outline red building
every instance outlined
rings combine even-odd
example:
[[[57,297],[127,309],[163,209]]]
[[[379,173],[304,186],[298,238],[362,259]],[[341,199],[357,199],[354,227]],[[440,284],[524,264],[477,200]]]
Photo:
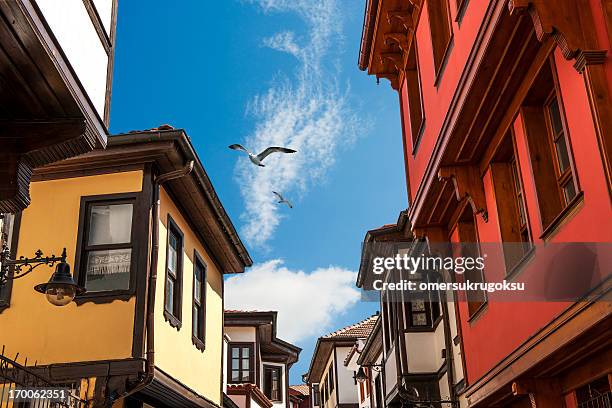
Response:
[[[543,262],[541,248],[563,242],[611,243],[612,239],[612,67],[610,56],[612,29],[612,2],[606,0],[367,0],[358,67],[379,78],[387,78],[398,95],[401,115],[409,207],[407,217],[413,237],[431,244],[443,242],[516,243],[513,250],[503,247],[503,270],[485,268],[482,278],[487,282],[528,280],[557,266]],[[599,286],[581,302],[495,302],[485,297],[478,302],[455,302],[461,342],[465,384],[459,396],[472,407],[564,407],[610,406],[612,377],[612,307],[609,301],[610,263],[597,258]]]

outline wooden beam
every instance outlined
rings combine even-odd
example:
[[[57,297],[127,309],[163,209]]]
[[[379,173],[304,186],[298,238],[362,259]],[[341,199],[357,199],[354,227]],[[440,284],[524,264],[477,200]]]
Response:
[[[84,118],[66,118],[68,119],[50,120],[22,121],[17,120],[5,121],[0,121],[0,143],[4,143],[10,140],[15,141],[19,149],[20,153],[25,153],[61,143],[77,138],[84,134],[86,129],[86,123]]]

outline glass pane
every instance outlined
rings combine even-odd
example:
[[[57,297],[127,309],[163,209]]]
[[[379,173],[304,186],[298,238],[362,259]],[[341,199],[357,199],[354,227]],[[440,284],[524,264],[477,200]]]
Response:
[[[241,349],[233,347],[235,348],[232,348],[232,358],[239,358],[239,356],[240,350]]]
[[[200,327],[199,321],[200,323],[200,316],[199,309],[196,305],[195,307],[194,305],[192,315],[192,319],[193,335],[198,338],[200,338]]]
[[[232,359],[232,369],[235,370],[239,369],[239,360]]]
[[[106,250],[92,251],[88,252],[86,271],[85,286],[89,292],[120,289],[129,289],[131,258],[131,249],[126,249]]]
[[[249,351],[250,351],[249,347],[246,347],[242,348],[242,356],[246,358],[249,357]]]
[[[413,300],[411,304],[411,310],[414,311],[425,311],[425,304],[424,300]]]
[[[427,318],[425,313],[415,313],[412,315],[413,319],[413,325],[416,326],[426,326],[427,324]]]
[[[178,253],[177,255],[178,240],[174,233],[170,230],[169,234],[168,261],[168,269],[175,274],[176,274],[178,262]]]
[[[247,358],[248,359],[243,359],[242,362],[242,368],[245,370],[249,370],[250,366],[249,368],[249,359]]]
[[[174,281],[169,277],[166,281],[166,302],[165,307],[167,311],[173,312],[174,310]]]
[[[199,304],[201,302],[202,284],[202,273],[199,267],[197,265],[196,267],[195,274],[194,293],[194,297]]]
[[[568,183],[563,187],[564,196],[565,198],[566,204],[570,202],[576,195],[576,192],[574,184],[572,179],[570,179]]]
[[[242,380],[244,381],[248,381],[250,380],[250,376],[248,371],[242,371]]]
[[[562,125],[560,113],[558,103],[556,98],[551,101],[549,108],[551,122],[551,125],[555,136],[562,131]]]
[[[239,381],[240,379],[239,375],[239,371],[235,370],[232,370],[232,381]]]
[[[96,245],[126,243],[131,242],[132,213],[133,204],[116,204],[114,205],[92,205],[89,223],[88,245]]]
[[[554,143],[555,145],[560,171],[562,174],[569,166],[569,159],[566,142],[564,137],[562,137]]]

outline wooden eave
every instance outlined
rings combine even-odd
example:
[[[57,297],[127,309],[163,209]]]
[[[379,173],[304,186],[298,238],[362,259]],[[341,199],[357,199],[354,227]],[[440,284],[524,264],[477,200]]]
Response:
[[[357,360],[357,364],[361,366],[375,364],[378,358],[382,353],[383,346],[382,331],[381,329],[382,325],[382,317],[379,317],[372,331],[368,337],[364,346]]]
[[[0,142],[3,147],[0,157],[4,165],[0,179],[0,212],[18,212],[27,207],[30,201],[29,186],[32,169],[41,166],[88,152],[96,148],[104,148],[107,140],[107,130],[105,124],[98,114],[66,57],[34,1],[30,0],[9,0],[0,2],[0,79],[3,89],[0,95]]]
[[[363,287],[367,280],[371,278],[370,274],[371,268],[371,254],[368,250],[368,244],[375,242],[411,242],[413,239],[410,225],[407,216],[408,210],[402,210],[399,215],[396,224],[392,224],[368,231],[364,238],[360,262],[356,284],[357,287]]]
[[[262,360],[281,362],[291,365],[298,361],[301,348],[300,348],[277,337],[277,325],[276,320],[277,316],[277,312],[271,311],[226,311],[224,314],[224,327],[255,327],[262,354]]]
[[[366,13],[361,45],[360,68],[367,71],[369,75],[374,75],[378,78],[385,78],[389,80],[393,89],[398,89],[406,68],[407,59],[414,33],[414,28],[417,24],[422,6],[422,0],[403,1],[399,0],[380,0],[369,3]]]
[[[327,338],[321,336],[317,341],[308,372],[306,376],[306,382],[310,384],[316,384],[320,382],[322,376],[328,360],[335,347],[349,347],[355,344],[358,339],[357,337]]]
[[[109,137],[107,150],[96,150],[86,154],[42,167],[36,170],[32,179],[36,181],[117,172],[143,167],[151,163],[158,175],[183,168],[190,160],[195,162],[193,170],[188,176],[168,181],[164,186],[183,215],[188,221],[202,242],[208,249],[223,273],[239,273],[244,271],[245,267],[252,265],[252,261],[222,205],[202,164],[184,130],[175,129],[137,132]]]

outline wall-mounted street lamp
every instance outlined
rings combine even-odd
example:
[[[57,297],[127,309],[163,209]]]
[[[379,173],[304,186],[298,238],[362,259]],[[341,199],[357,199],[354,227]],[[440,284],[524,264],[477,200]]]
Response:
[[[364,366],[362,366],[361,365],[356,373],[355,372],[354,378],[357,382],[362,383],[363,383],[369,379],[368,375],[363,368]],[[382,370],[383,365],[381,364],[374,364],[370,365],[365,365],[365,368],[366,367],[372,370],[377,372],[381,372]]]
[[[54,255],[43,257],[43,253],[39,248],[33,258],[26,258],[22,256],[18,259],[10,259],[10,250],[6,244],[5,238],[0,255],[0,287],[4,286],[9,280],[15,280],[23,277],[29,274],[36,268],[41,265],[56,266],[56,270],[53,274],[48,282],[39,284],[34,287],[36,291],[44,294],[49,302],[56,306],[64,306],[70,303],[74,299],[77,294],[81,294],[85,292],[85,288],[76,284],[70,272],[70,267],[66,260],[66,248],[63,249],[62,255],[58,257]],[[9,273],[10,267],[15,267],[11,276]]]

